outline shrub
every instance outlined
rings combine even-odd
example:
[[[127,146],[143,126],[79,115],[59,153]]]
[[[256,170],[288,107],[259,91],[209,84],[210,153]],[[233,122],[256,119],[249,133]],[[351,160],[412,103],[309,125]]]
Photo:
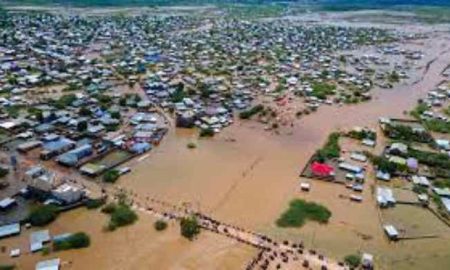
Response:
[[[101,198],[99,199],[90,199],[86,201],[85,205],[87,209],[96,209],[104,205],[105,203],[105,199]]]
[[[110,220],[108,224],[107,229],[111,231],[115,230],[118,227],[126,226],[134,223],[138,218],[137,214],[127,205],[122,203],[118,204],[110,203],[102,209],[102,212],[110,215]]]
[[[200,227],[197,220],[193,215],[192,217],[182,218],[180,222],[180,225],[181,235],[186,238],[190,240],[191,240],[197,235],[200,233]]]
[[[120,176],[119,170],[113,169],[105,172],[103,176],[103,181],[109,183],[115,183],[118,179]]]
[[[356,254],[350,254],[352,255],[347,255],[344,259],[345,262],[351,267],[355,268],[359,266],[361,262],[361,256],[360,256]]]
[[[385,129],[383,130],[385,135],[390,138],[392,139],[406,141],[412,141],[422,143],[429,143],[433,141],[433,139],[430,134],[424,131],[416,131],[412,128],[410,126],[398,125],[386,125]]]
[[[34,226],[43,226],[48,224],[54,221],[57,217],[59,212],[57,207],[52,205],[44,205],[35,208],[31,211],[28,217],[28,221]]]
[[[50,254],[50,248],[47,247],[43,247],[41,251],[43,256],[46,256]]]
[[[336,132],[335,132],[331,134],[330,134],[326,143],[323,148],[317,151],[316,155],[316,159],[326,160],[327,159],[337,158],[340,157],[340,153],[341,149],[339,145],[339,142],[340,134]]]
[[[240,118],[243,119],[249,119],[256,114],[263,111],[264,110],[264,106],[260,104],[258,105],[257,105],[248,110],[244,111],[242,111],[239,115]]]
[[[208,129],[201,129],[200,134],[199,136],[202,137],[213,137],[214,135],[214,130],[210,128],[206,128]]]
[[[327,208],[319,204],[312,202],[307,202],[301,199],[291,200],[288,210],[284,212],[281,216],[275,223],[280,227],[299,227],[303,226],[306,220],[311,220],[316,221],[320,223],[327,223],[332,214]]]
[[[157,220],[154,224],[154,228],[158,231],[162,231],[166,229],[167,227],[167,223],[163,220]]]
[[[400,168],[401,166],[395,163],[391,162],[386,158],[382,156],[370,156],[370,158],[374,166],[379,170],[383,172],[393,174],[397,172],[398,171],[403,171],[404,169],[405,168]]]
[[[334,90],[336,89],[336,86],[332,84],[322,83],[313,83],[312,87],[313,91],[312,91],[311,95],[323,100],[326,99],[327,96],[330,95],[334,94]]]
[[[63,250],[76,249],[88,247],[90,244],[90,236],[83,232],[79,232],[72,235],[63,240],[54,242],[53,245],[54,250],[58,251]]]
[[[428,193],[428,189],[425,187],[418,185],[414,185],[412,189],[413,192],[419,194],[426,194]]]
[[[0,265],[0,270],[12,270],[16,269],[16,266],[14,265]]]
[[[5,168],[1,167],[0,168],[0,178],[2,178],[6,176],[9,172],[9,170]]]
[[[109,203],[109,204],[103,207],[101,211],[106,214],[110,214],[114,212],[116,208],[116,204],[114,203]]]
[[[76,96],[73,94],[67,94],[62,96],[54,103],[55,107],[59,109],[63,109],[68,106],[72,104],[75,100],[77,100]]]
[[[195,143],[191,142],[187,144],[187,148],[191,149],[195,149],[197,146]]]

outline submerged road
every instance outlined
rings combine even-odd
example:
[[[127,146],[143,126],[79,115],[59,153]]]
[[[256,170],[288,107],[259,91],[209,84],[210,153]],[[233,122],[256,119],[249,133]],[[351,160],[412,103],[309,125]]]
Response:
[[[183,218],[194,216],[196,217],[201,228],[251,246],[261,250],[258,254],[247,266],[246,270],[255,269],[277,269],[281,267],[285,269],[304,267],[310,269],[326,269],[345,270],[350,268],[335,261],[318,254],[313,250],[306,250],[303,243],[289,243],[288,241],[278,242],[265,235],[257,233],[224,223],[201,213],[193,210],[185,206],[179,207],[163,201],[146,198],[144,204],[136,202],[132,203],[132,208],[146,214],[148,214],[160,219],[180,221]],[[139,197],[133,197],[134,201]]]

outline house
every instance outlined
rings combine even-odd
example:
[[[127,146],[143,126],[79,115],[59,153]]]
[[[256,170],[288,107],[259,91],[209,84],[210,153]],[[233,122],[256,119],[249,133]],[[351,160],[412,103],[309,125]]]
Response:
[[[406,144],[397,142],[392,144],[391,145],[389,148],[389,153],[392,154],[406,154],[408,151],[408,146]]]
[[[326,178],[334,178],[335,174],[334,168],[332,166],[325,163],[320,163],[316,161],[312,163],[311,168],[312,174],[317,177]]]
[[[355,152],[353,152],[350,157],[353,160],[361,162],[365,162],[367,161],[367,157],[363,154]]]
[[[55,258],[57,259],[53,259],[39,262],[36,264],[35,270],[59,270],[60,268],[60,260],[59,258]]]
[[[138,142],[133,144],[130,149],[133,153],[140,154],[141,154],[150,150],[151,148],[151,144],[144,142]]]
[[[65,203],[66,204],[71,204],[81,200],[84,195],[84,191],[80,188],[71,184],[65,183],[52,190],[52,195],[57,199]]]
[[[48,171],[42,167],[36,166],[37,167],[32,167],[32,168],[25,172],[25,178],[28,182],[29,186],[30,187],[35,190],[45,192],[50,192],[54,187],[56,183],[56,177],[55,173]]]
[[[442,198],[441,199],[442,203],[444,207],[448,214],[450,214],[450,198],[444,198],[446,197]]]
[[[367,253],[363,253],[362,257],[361,264],[363,268],[364,269],[368,270],[372,270],[374,267],[374,259],[373,255]]]
[[[344,162],[343,162],[338,165],[339,169],[351,172],[352,173],[357,174],[362,173],[364,169],[361,167]]]
[[[0,201],[0,211],[5,211],[11,208],[17,204],[16,200],[10,197],[8,197]]]
[[[441,139],[436,139],[435,141],[437,146],[441,149],[445,150],[447,150],[445,151],[450,150],[450,142],[449,140]]]
[[[399,234],[396,228],[392,225],[386,225],[383,227],[385,232],[390,240],[398,240]]]
[[[417,171],[419,168],[419,164],[417,159],[411,157],[406,160],[406,164],[409,170],[409,171],[413,172],[417,172]]]
[[[413,176],[412,177],[412,181],[415,185],[419,185],[425,187],[429,187],[430,185],[430,183],[426,176],[419,176],[415,175]]]
[[[376,178],[380,180],[386,181],[390,181],[391,180],[391,176],[390,173],[381,171],[382,170],[378,170],[376,173]]]
[[[376,142],[374,140],[368,139],[363,139],[361,143],[363,143],[361,144],[369,147],[374,147],[376,146]]]
[[[450,189],[446,187],[447,188],[443,188],[433,187],[432,189],[434,193],[436,193],[438,196],[443,197],[450,198]]]
[[[35,252],[41,250],[43,247],[43,245],[49,242],[50,242],[51,238],[50,237],[49,230],[43,230],[39,231],[33,232],[30,234],[30,250],[31,252]]]
[[[300,189],[303,191],[309,191],[311,186],[310,183],[303,182],[301,183],[300,184]]]
[[[396,163],[394,164],[402,165],[402,166],[406,165],[406,159],[403,158],[398,156],[390,156],[389,158],[389,162]]]
[[[25,153],[36,148],[40,147],[42,144],[42,142],[38,140],[32,140],[18,145],[16,149],[20,152]]]
[[[0,239],[3,238],[11,236],[20,234],[21,228],[19,223],[12,223],[14,224],[9,224],[0,226]]]
[[[40,156],[41,159],[46,160],[50,159],[56,156],[72,149],[76,146],[76,143],[73,141],[63,137],[61,137],[56,140],[47,142],[43,144],[43,151],[41,151]]]
[[[376,196],[377,202],[380,207],[385,207],[394,206],[396,203],[396,201],[393,194],[392,189],[386,187],[382,187],[378,186],[376,190]]]
[[[59,156],[58,155],[57,162],[61,164],[67,166],[73,166],[77,165],[80,160],[89,156],[93,153],[93,149],[91,144],[86,144],[79,147]]]
[[[80,168],[80,172],[86,175],[88,175],[94,177],[98,175],[105,169],[106,169],[106,166],[92,163],[87,163]]]

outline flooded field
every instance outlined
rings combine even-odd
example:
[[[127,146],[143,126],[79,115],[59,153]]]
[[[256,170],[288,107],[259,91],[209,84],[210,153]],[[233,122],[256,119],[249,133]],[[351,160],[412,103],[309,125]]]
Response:
[[[317,112],[294,120],[291,127],[283,126],[280,131],[266,130],[262,124],[252,121],[237,121],[212,138],[199,138],[195,131],[171,128],[161,144],[150,152],[123,165],[133,168],[130,173],[120,178],[113,188],[124,188],[143,198],[151,197],[179,205],[186,205],[224,222],[269,235],[278,240],[303,241],[306,248],[316,249],[322,254],[340,260],[346,255],[361,252],[367,252],[375,255],[377,269],[415,270],[428,269],[432,265],[435,270],[450,269],[450,230],[429,212],[419,208],[404,206],[380,212],[373,197],[375,183],[373,172],[369,171],[368,187],[363,192],[364,202],[356,203],[348,200],[349,191],[342,185],[307,180],[311,183],[311,192],[305,193],[299,190],[300,172],[314,152],[321,147],[330,133],[337,130],[344,130],[357,126],[376,128],[378,117],[404,117],[427,92],[443,80],[441,73],[450,63],[450,34],[429,28],[430,37],[421,44],[407,44],[413,49],[420,47],[426,55],[411,77],[392,89],[374,88],[372,100],[365,103],[341,106],[321,106]],[[181,237],[178,224],[171,223],[165,232],[156,232],[153,227],[154,219],[142,214],[137,224],[111,232],[104,232],[103,228],[107,222],[106,216],[95,211],[80,209],[61,215],[49,228],[52,235],[62,233],[83,231],[91,235],[92,246],[84,250],[53,253],[47,256],[40,254],[22,254],[20,260],[15,260],[19,269],[32,269],[37,261],[58,257],[63,260],[63,269],[242,269],[257,254],[257,250],[225,237],[207,232],[202,232],[197,240],[191,242]],[[333,213],[327,226],[311,222],[298,229],[283,229],[275,226],[275,221],[294,197],[323,204]],[[438,238],[409,240],[392,243],[387,240],[381,225],[385,219],[419,234],[426,234],[430,231],[437,232]],[[21,236],[1,240],[0,246],[12,247],[27,251],[29,231],[24,231]],[[116,152],[97,162],[107,165],[122,157],[122,153]],[[122,93],[136,93],[142,89],[122,85],[117,88]],[[0,256],[0,262],[13,262],[4,251]],[[344,149],[356,150],[353,143],[343,142]],[[381,152],[384,145],[382,137],[374,151]],[[187,147],[191,143],[195,143],[196,148]],[[13,148],[17,145],[7,145]],[[411,31],[423,30],[418,28]]]
[[[244,268],[250,258],[256,254],[256,250],[223,237],[206,232],[202,233],[196,241],[190,242],[179,235],[178,226],[171,223],[165,232],[157,232],[153,227],[154,220],[147,216],[141,216],[139,222],[132,226],[110,233],[103,232],[103,227],[107,222],[106,216],[95,211],[88,211],[79,209],[65,214],[48,228],[53,235],[70,231],[84,231],[90,235],[92,243],[88,249],[77,251],[70,251],[55,253],[44,256],[40,253],[32,254],[22,254],[21,259],[17,264],[17,269],[34,269],[34,266],[38,261],[60,257],[62,262],[62,269],[111,269],[115,270],[124,269],[156,269],[199,269],[200,265],[206,269],[232,269],[236,267],[240,269]],[[22,236],[2,240],[1,245],[12,246],[24,250],[28,250],[28,236],[31,231],[25,231]],[[4,263],[13,262],[6,253],[0,253],[0,261]]]
[[[213,139],[196,139],[195,135],[180,131],[170,133],[168,137],[150,156],[139,163],[129,177],[120,180],[120,185],[129,187],[139,194],[145,194],[176,203],[188,203],[215,217],[231,223],[271,234],[275,237],[293,239],[303,239],[306,245],[322,250],[326,254],[339,258],[350,253],[369,250],[376,255],[376,259],[382,269],[393,269],[389,266],[396,265],[396,269],[424,269],[420,267],[434,262],[437,269],[446,269],[450,263],[449,243],[447,239],[416,240],[393,244],[388,243],[380,226],[378,212],[370,193],[365,195],[364,203],[356,204],[346,200],[339,199],[338,195],[345,191],[345,187],[318,182],[313,183],[311,192],[307,195],[299,193],[298,174],[310,156],[325,140],[328,134],[337,129],[351,128],[356,125],[376,127],[377,119],[382,116],[400,117],[415,104],[418,99],[442,80],[439,75],[446,66],[450,57],[446,44],[440,44],[442,51],[428,50],[429,58],[434,59],[422,80],[414,84],[406,84],[391,90],[375,90],[375,99],[368,103],[339,108],[329,107],[320,108],[318,112],[302,119],[296,123],[290,135],[277,135],[267,131],[263,131],[261,125],[254,123],[239,123],[226,130]],[[300,229],[284,230],[275,227],[274,222],[290,200],[296,197],[303,197],[326,205],[333,213],[330,223],[325,226],[311,223]],[[185,146],[192,141],[198,142],[198,149],[189,149]],[[426,250],[422,256],[415,256],[418,250]]]

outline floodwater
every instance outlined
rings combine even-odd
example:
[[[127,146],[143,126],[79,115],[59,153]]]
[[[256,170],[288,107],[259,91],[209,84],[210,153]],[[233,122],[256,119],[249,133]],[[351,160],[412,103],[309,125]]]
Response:
[[[442,38],[424,50],[432,61],[427,72],[417,84],[404,84],[390,90],[375,90],[371,102],[341,107],[322,107],[316,112],[295,122],[288,132],[278,135],[270,131],[264,131],[262,124],[251,122],[238,122],[212,139],[199,139],[191,131],[171,130],[158,148],[143,158],[131,161],[133,170],[129,175],[121,178],[117,184],[133,191],[143,197],[148,196],[179,204],[186,204],[224,222],[267,234],[277,238],[299,241],[304,240],[307,248],[315,248],[326,255],[340,259],[345,255],[359,251],[364,251],[374,254],[380,269],[428,269],[432,263],[435,270],[450,269],[450,233],[443,233],[442,238],[408,241],[392,244],[386,240],[380,227],[378,211],[368,189],[363,194],[365,201],[359,205],[339,198],[339,194],[346,192],[344,187],[315,181],[309,194],[301,193],[298,186],[300,171],[317,148],[321,146],[330,132],[355,126],[367,126],[376,127],[378,118],[383,116],[401,117],[405,111],[413,108],[419,98],[424,97],[427,91],[440,83],[442,70],[450,63],[449,44]],[[52,234],[75,231],[87,231],[92,237],[92,246],[88,249],[51,254],[49,258],[59,256],[65,261],[74,262],[68,269],[242,269],[257,251],[220,236],[205,232],[194,243],[180,238],[177,225],[171,225],[167,232],[156,233],[152,227],[152,219],[143,215],[137,224],[111,233],[101,232],[107,218],[100,213],[78,210],[63,215],[50,228]],[[332,211],[333,215],[328,225],[309,223],[300,229],[281,229],[274,226],[274,222],[291,199],[300,197],[324,204]],[[19,269],[31,269],[35,262],[46,258],[39,255],[24,255],[19,261]],[[27,236],[2,240],[1,244],[10,247],[21,246],[26,250]],[[199,146],[195,149],[187,149],[188,142],[194,142]],[[0,261],[6,261],[7,254],[0,254]]]
[[[147,215],[142,215],[137,223],[128,227],[121,228],[113,232],[102,232],[103,227],[107,222],[107,216],[94,211],[79,209],[64,214],[56,221],[48,227],[52,235],[75,231],[83,231],[91,235],[91,247],[80,250],[51,253],[45,256],[41,253],[29,254],[28,240],[30,231],[22,231],[22,236],[6,239],[0,242],[1,246],[16,248],[21,248],[22,252],[20,260],[8,259],[8,253],[0,253],[0,265],[4,263],[17,263],[17,269],[25,270],[34,269],[36,262],[54,258],[60,258],[62,262],[62,269],[105,269],[112,270],[135,269],[232,269],[244,269],[249,259],[256,254],[256,250],[225,237],[207,232],[203,232],[195,241],[191,242],[181,237],[179,233],[179,226],[173,223],[169,223],[169,227],[163,232],[157,232],[153,227],[154,219]]]
[[[237,123],[212,139],[197,139],[195,135],[182,131],[172,131],[161,145],[147,158],[134,166],[134,170],[130,176],[121,180],[119,184],[130,188],[139,194],[147,195],[175,203],[186,203],[221,220],[283,239],[303,239],[307,247],[311,246],[337,258],[359,251],[365,251],[375,254],[381,269],[391,269],[395,264],[395,269],[421,269],[433,261],[436,269],[447,269],[450,265],[450,243],[447,234],[438,239],[409,241],[390,245],[382,232],[375,203],[367,189],[364,203],[356,204],[338,198],[338,194],[345,192],[344,187],[313,182],[313,189],[307,196],[298,191],[298,174],[311,155],[326,139],[329,133],[337,129],[346,129],[355,126],[367,126],[376,127],[378,118],[383,116],[400,117],[415,106],[417,100],[425,95],[427,91],[440,83],[442,79],[440,74],[450,61],[449,45],[444,37],[436,42],[426,45],[425,51],[431,63],[426,73],[416,84],[403,84],[391,90],[374,90],[374,100],[367,103],[341,107],[321,107],[318,111],[298,121],[288,135],[277,135],[269,131],[263,131],[262,125],[257,123]],[[300,229],[287,230],[276,228],[273,223],[292,198],[301,197],[325,204],[334,213],[328,226],[311,223]],[[192,141],[198,144],[198,149],[189,149],[185,146]],[[421,256],[414,255],[425,246]]]

